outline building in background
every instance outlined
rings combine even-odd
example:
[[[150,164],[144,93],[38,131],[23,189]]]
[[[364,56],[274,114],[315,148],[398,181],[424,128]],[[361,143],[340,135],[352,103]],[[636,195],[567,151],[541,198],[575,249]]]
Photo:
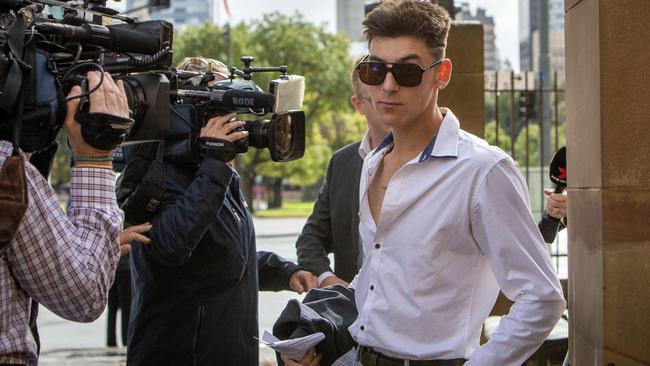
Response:
[[[540,19],[540,4],[539,0],[519,0],[519,40],[520,68],[524,71],[539,71],[540,46],[539,42],[540,38]],[[549,8],[549,22],[548,26],[549,32],[549,53],[551,70],[563,74],[565,70],[565,63],[564,22],[564,0],[548,0]]]
[[[495,27],[494,17],[488,16],[484,8],[478,7],[475,14],[471,14],[469,3],[462,3],[458,11],[456,12],[455,19],[459,21],[477,21],[482,24],[484,32],[484,67],[485,71],[494,71],[500,69],[500,64],[498,54],[498,50],[496,46]]]
[[[206,22],[211,22],[213,19],[214,0],[166,0],[166,6],[157,4],[160,0],[127,0],[127,9],[128,15],[136,17],[141,20],[156,19],[160,19],[168,21],[173,24],[175,32],[183,30],[189,26],[194,25],[199,26]]]

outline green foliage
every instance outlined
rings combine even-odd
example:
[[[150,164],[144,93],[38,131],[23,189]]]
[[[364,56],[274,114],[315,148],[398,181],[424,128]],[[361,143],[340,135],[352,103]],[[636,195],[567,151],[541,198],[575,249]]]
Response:
[[[485,124],[485,140],[491,145],[497,146],[509,154],[511,150],[511,138],[501,125],[499,125],[498,134],[498,144],[497,141],[497,134],[496,123],[494,120]]]
[[[263,210],[259,210],[255,212],[255,216],[259,217],[270,218],[302,217],[306,217],[310,215],[312,211],[313,207],[313,202],[303,202],[297,201],[285,200],[280,208],[276,208]]]
[[[69,169],[71,156],[71,152],[68,146],[66,133],[62,129],[57,136],[56,140],[59,146],[57,152],[54,159],[50,177],[51,182],[55,184],[59,182],[68,182],[70,179],[70,174]]]

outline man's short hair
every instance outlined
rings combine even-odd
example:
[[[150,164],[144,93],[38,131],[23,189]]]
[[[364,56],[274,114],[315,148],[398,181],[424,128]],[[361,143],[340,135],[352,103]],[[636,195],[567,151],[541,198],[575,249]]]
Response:
[[[179,70],[192,71],[205,73],[210,72],[225,74],[227,76],[229,73],[228,67],[222,62],[215,59],[202,57],[186,57],[177,65],[176,69]]]
[[[369,45],[374,37],[383,37],[394,38],[402,36],[411,36],[424,41],[430,49],[433,56],[437,59],[444,57],[444,53],[451,20],[448,12],[443,8],[429,1],[415,0],[383,0],[380,5],[370,12],[362,23],[364,27],[364,35]]]
[[[354,61],[351,76],[351,81],[353,93],[353,95],[359,96],[361,92],[361,87],[362,89],[363,85],[359,77],[357,69],[357,65],[367,57],[367,55],[363,55]]]

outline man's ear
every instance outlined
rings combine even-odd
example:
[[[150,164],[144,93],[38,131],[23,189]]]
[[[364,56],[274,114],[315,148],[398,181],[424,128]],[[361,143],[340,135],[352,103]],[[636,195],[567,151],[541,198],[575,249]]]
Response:
[[[437,71],[437,87],[441,90],[445,88],[448,84],[451,78],[452,70],[452,64],[451,60],[447,58],[438,66]]]
[[[352,95],[351,99],[351,103],[356,111],[360,114],[363,115],[365,114],[361,106],[362,101],[361,100],[360,98],[355,95]]]

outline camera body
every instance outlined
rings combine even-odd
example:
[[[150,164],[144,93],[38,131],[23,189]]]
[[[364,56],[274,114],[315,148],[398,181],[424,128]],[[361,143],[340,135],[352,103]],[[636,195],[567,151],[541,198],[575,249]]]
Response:
[[[173,27],[170,23],[158,20],[139,22],[132,18],[120,16],[100,2],[86,2],[82,5],[60,3],[64,11],[63,19],[56,19],[44,10],[45,3],[35,0],[0,0],[0,136],[13,142],[14,146],[29,152],[37,152],[46,148],[53,142],[65,119],[66,95],[75,84],[82,87],[80,115],[88,114],[88,97],[93,90],[89,90],[84,75],[89,71],[104,71],[124,80],[130,106],[135,118],[128,126],[108,120],[102,124],[82,122],[82,134],[88,143],[98,148],[112,148],[122,142],[128,134],[140,131],[164,131],[169,125],[168,113],[161,114],[158,107],[169,103],[169,84],[164,73],[171,72]],[[92,23],[79,16],[80,11],[124,21],[122,24],[104,26]],[[161,138],[164,133],[159,133],[157,137]]]
[[[183,80],[191,79],[212,80],[204,74],[180,73],[175,76],[179,77],[178,88],[172,92],[176,97],[177,104],[172,105],[171,119],[172,121],[167,140],[169,146],[167,154],[177,159],[196,160],[189,157],[196,156],[195,142],[201,129],[211,117],[226,115],[232,112],[245,115],[262,116],[272,113],[270,119],[248,120],[244,127],[235,130],[248,130],[249,136],[234,142],[238,153],[245,153],[251,147],[268,149],[272,160],[278,162],[285,162],[300,158],[304,155],[305,143],[305,115],[300,109],[304,93],[304,78],[300,76],[285,76],[271,82],[270,93],[263,92],[252,80],[243,78],[232,78],[217,82],[212,85],[187,85]],[[280,83],[284,84],[282,88],[272,86]],[[279,95],[278,90],[283,90],[285,94]],[[233,73],[240,71],[233,68]]]

